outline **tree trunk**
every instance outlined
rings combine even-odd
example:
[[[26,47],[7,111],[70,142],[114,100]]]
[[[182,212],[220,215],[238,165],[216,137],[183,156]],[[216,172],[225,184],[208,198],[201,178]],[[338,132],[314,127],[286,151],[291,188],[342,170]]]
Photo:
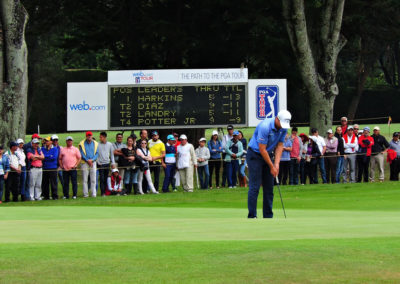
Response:
[[[320,133],[325,133],[332,125],[334,101],[339,92],[336,82],[336,65],[338,54],[345,44],[347,42],[340,33],[343,15],[344,4],[344,0],[327,0],[323,2],[321,17],[321,22],[314,33],[318,38],[314,39],[310,39],[305,13],[304,0],[282,0],[283,8],[283,14],[291,45],[296,57],[300,72],[304,85],[307,89],[310,100],[310,127],[314,127],[318,129]],[[315,42],[314,46],[310,45]]]
[[[28,88],[27,59],[27,47],[25,41],[25,29],[28,18],[28,14],[22,5],[19,0],[0,0],[0,22],[2,33],[0,40],[0,72],[1,76],[0,89],[0,143],[2,144],[20,138],[24,138],[25,133],[26,121],[27,92]]]

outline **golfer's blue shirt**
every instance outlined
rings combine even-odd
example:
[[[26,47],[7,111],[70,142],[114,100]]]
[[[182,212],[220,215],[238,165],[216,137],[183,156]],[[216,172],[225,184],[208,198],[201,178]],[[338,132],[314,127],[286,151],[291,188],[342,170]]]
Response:
[[[277,130],[275,127],[275,117],[273,118],[266,119],[258,124],[251,140],[248,146],[255,152],[259,153],[259,144],[267,145],[266,150],[270,152],[275,149],[276,145],[280,142],[284,142],[287,131],[287,129],[281,129]]]

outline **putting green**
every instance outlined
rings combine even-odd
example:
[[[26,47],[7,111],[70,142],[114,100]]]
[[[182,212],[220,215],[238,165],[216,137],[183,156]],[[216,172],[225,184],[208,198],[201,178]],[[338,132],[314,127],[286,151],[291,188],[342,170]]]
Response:
[[[307,187],[282,187],[288,218],[284,218],[279,199],[275,199],[275,219],[247,219],[246,190],[199,191],[192,194],[176,194],[51,201],[14,204],[10,203],[0,207],[0,282],[23,283],[190,283],[398,283],[400,276],[400,212],[398,183],[351,185],[319,185]]]

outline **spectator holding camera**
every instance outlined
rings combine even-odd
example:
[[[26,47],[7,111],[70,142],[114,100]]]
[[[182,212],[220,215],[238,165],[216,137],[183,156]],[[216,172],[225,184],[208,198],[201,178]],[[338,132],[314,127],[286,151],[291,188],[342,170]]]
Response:
[[[368,182],[368,173],[372,146],[374,145],[374,139],[369,135],[370,133],[370,128],[366,126],[363,130],[363,134],[359,136],[359,140],[358,141],[359,145],[358,166],[358,177],[357,182],[361,182],[362,180],[363,175],[364,177],[364,182]]]

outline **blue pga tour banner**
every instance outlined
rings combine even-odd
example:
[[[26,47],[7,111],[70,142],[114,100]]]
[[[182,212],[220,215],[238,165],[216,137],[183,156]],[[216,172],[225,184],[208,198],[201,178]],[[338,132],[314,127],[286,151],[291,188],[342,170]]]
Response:
[[[265,85],[261,86],[257,86],[256,91],[256,118],[262,120],[266,118],[271,118],[276,116],[278,111],[279,87],[275,85]]]

